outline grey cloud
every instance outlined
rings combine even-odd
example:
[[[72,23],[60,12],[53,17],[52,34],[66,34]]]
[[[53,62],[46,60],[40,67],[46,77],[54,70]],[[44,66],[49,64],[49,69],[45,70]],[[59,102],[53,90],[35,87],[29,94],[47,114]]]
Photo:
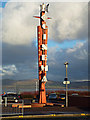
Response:
[[[10,44],[3,43],[3,48],[2,46],[3,50],[2,48],[3,51],[2,58],[3,63],[2,64],[4,67],[4,69],[6,65],[6,68],[8,64],[10,67],[13,63],[15,65],[18,71],[16,73],[8,75],[8,74],[3,75],[3,78],[7,78],[20,79],[24,79],[37,78],[37,71],[38,73],[37,64],[37,48],[35,47],[35,43],[32,43],[32,45],[23,46],[19,45],[18,46],[14,45],[10,45]],[[13,73],[13,71],[10,72]],[[7,72],[9,72],[8,70]]]
[[[25,63],[23,62],[28,61],[33,62],[35,60],[36,62],[37,56],[37,51],[35,46],[33,42],[32,44],[26,46],[22,45],[24,46],[20,45],[16,46],[17,45],[12,45],[4,43],[2,45],[2,58],[3,64],[7,64],[20,63]]]
[[[65,69],[64,62],[68,61],[69,62],[68,73],[69,80],[81,80],[88,79],[88,48],[87,41],[81,45],[77,44],[78,46],[77,48],[76,46],[72,49],[75,49],[75,51],[67,52],[69,48],[67,49],[59,49],[61,48],[56,47],[48,48],[48,59],[49,71],[47,73],[48,80],[58,80],[63,81],[65,76]],[[37,54],[37,50],[34,43],[30,46],[16,46],[8,45],[4,43],[3,44],[3,65],[11,64],[15,64],[16,67],[18,71],[14,76],[14,79],[21,79],[38,78],[38,71],[37,58],[38,60]],[[58,50],[56,49],[58,48]],[[12,75],[11,77],[13,77]]]
[[[14,76],[14,80],[15,79],[24,79],[25,77],[28,78],[32,78],[32,77],[34,78],[35,77],[36,79],[37,75],[37,57],[38,59],[37,54],[37,49],[35,45],[35,43],[33,43],[29,45],[24,46],[23,44],[23,46],[21,45],[15,46],[17,45],[12,45],[4,43],[3,42],[2,52],[3,50],[2,57],[2,65],[7,66],[5,65],[10,65],[14,64],[18,70],[18,72],[14,75],[11,76],[2,76],[4,77],[2,78],[7,77],[13,78],[13,76]]]
[[[16,75],[17,79],[34,78],[38,78],[37,61],[37,50],[34,43],[33,42],[36,35],[37,34],[36,27],[38,24],[38,19],[34,19],[32,15],[37,15],[38,17],[39,11],[39,3],[8,3],[7,7],[3,10],[3,38],[2,55],[3,65],[11,64],[15,64],[16,68],[18,69],[18,73],[16,73]],[[53,18],[51,20],[47,20],[47,24],[49,29],[49,39],[53,39],[55,41],[62,42],[66,40],[71,40],[76,39],[74,40],[80,39],[78,40],[87,38],[87,3],[50,3],[49,12],[47,15]],[[63,81],[63,80],[65,76],[65,69],[64,62],[68,61],[69,63],[68,72],[68,76],[70,80],[83,79],[87,79],[87,73],[88,75],[87,67],[88,69],[87,56],[87,44],[85,44],[79,48],[75,47],[73,48],[74,52],[66,52],[71,50],[69,49],[60,49],[60,51],[57,51],[57,47],[48,48],[48,60],[49,70],[47,74],[48,74],[48,79],[53,80],[59,80]]]
[[[65,68],[64,64],[67,60],[69,62],[68,71],[68,76],[70,80],[88,79],[88,54],[85,54],[84,55],[84,50],[86,50],[87,52],[88,53],[87,47],[88,47],[87,44],[86,42],[82,47],[78,49],[73,53],[74,52],[70,53],[67,53],[67,49],[60,51],[53,51],[53,58],[55,59],[51,59],[52,55],[51,57],[49,53],[49,58],[48,62],[49,66],[48,77],[50,79],[56,80],[60,80],[63,81],[65,76]],[[82,54],[83,52],[83,55],[84,59],[81,59],[77,56],[82,56],[81,52]],[[54,77],[51,77],[51,73],[52,75]],[[50,72],[50,77],[49,75]]]
[[[64,40],[73,40],[80,39],[78,40],[84,39],[88,37],[88,4],[86,3],[51,3],[50,5],[50,9],[49,16],[53,17],[52,18],[49,22],[48,20],[50,36],[49,34],[49,36],[50,38],[59,42],[62,42]]]

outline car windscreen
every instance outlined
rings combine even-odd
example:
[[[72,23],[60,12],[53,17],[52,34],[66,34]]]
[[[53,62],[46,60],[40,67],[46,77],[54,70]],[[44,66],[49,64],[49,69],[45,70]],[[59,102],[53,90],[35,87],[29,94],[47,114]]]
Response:
[[[67,95],[63,94],[61,95],[59,96],[61,97],[65,97]]]
[[[8,97],[17,97],[17,95],[15,94],[7,94]]]
[[[57,95],[55,94],[51,94],[52,95],[49,95],[53,97]]]

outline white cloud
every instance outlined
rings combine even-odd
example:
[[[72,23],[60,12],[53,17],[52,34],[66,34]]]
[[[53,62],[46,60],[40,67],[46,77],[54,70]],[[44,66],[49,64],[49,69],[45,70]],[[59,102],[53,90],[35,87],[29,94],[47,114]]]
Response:
[[[50,5],[49,16],[53,18],[48,22],[50,37],[51,39],[52,37],[54,41],[55,40],[59,42],[63,41],[64,40],[82,39],[84,39],[86,36],[87,38],[88,28],[88,22],[87,24],[88,18],[88,4],[86,3],[51,3]]]
[[[79,42],[75,45],[75,47],[71,49],[72,48],[68,48],[66,52],[66,53],[70,54],[71,52],[71,55],[74,54],[74,57],[79,60],[87,60],[88,56],[88,42],[86,41],[85,43]]]
[[[36,33],[36,25],[38,24],[38,20],[32,17],[35,15],[35,11],[37,15],[37,4],[33,3],[7,3],[7,5],[3,10],[3,32],[2,30],[3,34],[3,42],[10,43],[8,44],[18,45],[31,43],[35,37]]]
[[[89,82],[90,80],[86,80],[88,79],[84,80],[76,80],[76,82]]]
[[[83,39],[86,37],[87,37],[87,21],[88,11],[87,13],[88,8],[88,4],[86,3],[55,3],[51,2],[49,8],[49,13],[46,15],[49,16],[53,19],[49,20],[47,20],[47,24],[49,28],[49,38],[54,40],[60,42],[64,40]],[[19,45],[31,43],[35,38],[37,33],[36,29],[39,24],[38,23],[39,19],[36,19],[32,17],[35,15],[39,16],[39,7],[40,3],[25,3],[27,2],[22,3],[16,2],[15,3],[9,2],[11,3],[7,3],[7,5],[3,10],[3,42],[4,42],[15,45]]]
[[[67,49],[67,53],[71,53],[74,52],[82,47],[84,44],[83,42],[78,42],[73,48],[69,48]]]
[[[87,58],[88,56],[88,51],[85,49],[83,49],[78,52],[77,53],[76,55],[75,53],[75,57],[81,60],[83,60]],[[88,61],[87,60],[87,62],[88,62]]]
[[[6,65],[2,66],[4,67],[0,66],[0,76],[4,76],[7,75],[11,76],[18,72],[18,71],[15,65],[13,64],[11,65]]]

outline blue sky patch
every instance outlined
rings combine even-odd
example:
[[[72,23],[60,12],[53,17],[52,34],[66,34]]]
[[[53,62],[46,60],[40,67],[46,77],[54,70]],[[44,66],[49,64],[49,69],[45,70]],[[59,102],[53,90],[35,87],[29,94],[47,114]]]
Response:
[[[7,2],[0,2],[0,8],[3,7],[1,8],[5,8],[5,4],[6,6]]]
[[[63,49],[74,48],[75,45],[79,42],[85,43],[84,42],[87,40],[76,40],[68,41],[64,41],[61,43],[51,40],[48,40],[48,48],[57,46],[57,51],[59,49]],[[34,39],[34,43],[36,47],[37,48],[38,48],[38,44],[37,39]]]
[[[81,42],[85,42],[85,40],[75,40],[69,41],[65,41],[61,43],[55,41],[49,40],[48,41],[48,47],[52,47],[56,46],[62,49],[72,48],[77,44],[75,43]]]

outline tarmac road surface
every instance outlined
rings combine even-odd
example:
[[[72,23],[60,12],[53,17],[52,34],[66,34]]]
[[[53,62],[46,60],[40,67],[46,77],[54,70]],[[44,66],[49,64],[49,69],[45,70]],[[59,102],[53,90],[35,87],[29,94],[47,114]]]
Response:
[[[38,117],[34,117],[36,118],[31,117],[27,116],[29,117],[25,116],[23,117],[21,116],[17,117],[7,118],[2,118],[2,120],[90,120],[90,116],[78,116],[80,117],[74,116],[71,117],[67,116],[69,117],[65,116],[61,117],[57,116],[52,116],[44,117],[46,116],[42,117],[44,116]]]
[[[54,107],[50,107],[36,108],[32,108],[24,109],[23,117],[21,112],[21,114],[17,114],[17,115],[11,113],[6,115],[4,113],[3,116],[2,120],[22,120],[20,119],[25,120],[30,120],[28,119],[33,120],[43,120],[41,119],[46,120],[90,120],[90,111],[89,113],[88,109],[84,108],[80,109],[82,108],[73,107],[63,108],[56,106],[52,106]],[[7,111],[8,106],[7,108],[6,106],[4,110]],[[14,109],[16,108],[11,108],[11,109],[10,111]]]
[[[20,120],[18,119],[27,120],[43,120],[41,119],[46,120],[90,120],[90,104],[89,106],[90,101],[90,97],[86,98],[87,97],[75,97],[77,96],[69,98],[69,103],[70,103],[68,108],[64,107],[65,108],[62,108],[59,106],[46,107],[40,108],[27,108],[23,110],[23,115],[25,116],[22,116],[22,109],[14,108],[11,107],[11,102],[6,108],[3,104],[2,108],[2,112],[3,116],[2,120],[12,120],[10,119],[15,120]],[[17,112],[15,113],[20,112],[20,114],[17,114],[17,116],[13,113]],[[29,102],[31,101],[26,101],[26,105]],[[39,118],[35,116],[40,116]],[[89,115],[85,115],[88,114],[89,114]],[[76,102],[77,101],[79,102]],[[6,114],[8,115],[5,115]]]

